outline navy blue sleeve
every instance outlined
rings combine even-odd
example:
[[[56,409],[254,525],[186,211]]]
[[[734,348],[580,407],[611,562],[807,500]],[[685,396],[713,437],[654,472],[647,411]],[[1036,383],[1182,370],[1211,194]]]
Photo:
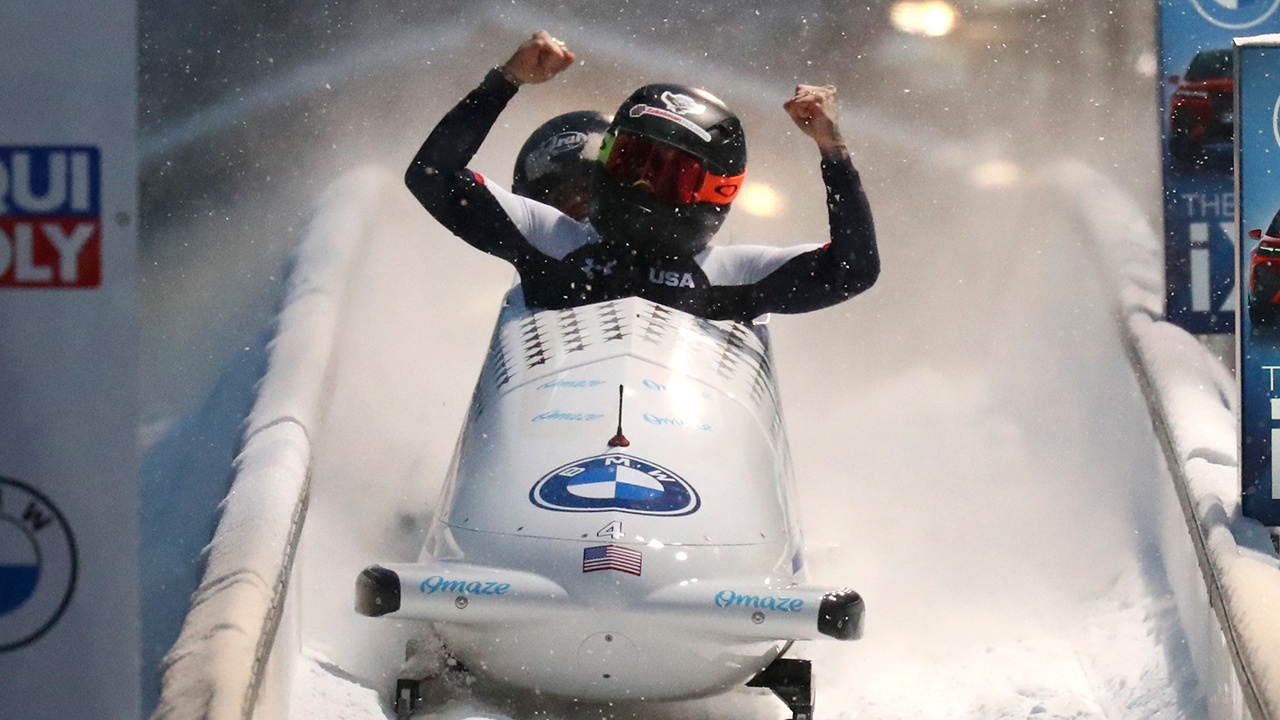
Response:
[[[846,155],[838,160],[823,159],[821,168],[826,190],[831,242],[821,248],[794,257],[750,287],[750,300],[752,317],[767,313],[801,313],[822,308],[839,303],[870,288],[878,278],[880,267],[873,218],[859,175]]]
[[[442,225],[474,247],[517,264],[527,248],[527,242],[491,193],[484,187],[482,178],[466,168],[509,101],[516,94],[517,86],[496,69],[490,71],[479,85],[441,119],[416,154],[405,174],[405,184],[418,200]]]

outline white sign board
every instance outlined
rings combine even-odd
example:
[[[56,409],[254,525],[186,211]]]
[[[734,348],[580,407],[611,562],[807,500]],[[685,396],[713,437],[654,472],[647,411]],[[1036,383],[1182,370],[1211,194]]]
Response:
[[[136,213],[136,14],[134,0],[6,2],[0,24],[0,272],[0,718],[66,718],[138,720],[138,542]]]

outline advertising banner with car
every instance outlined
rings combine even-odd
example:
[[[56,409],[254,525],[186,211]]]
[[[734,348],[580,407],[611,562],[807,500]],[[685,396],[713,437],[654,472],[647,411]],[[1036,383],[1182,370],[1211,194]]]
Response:
[[[1233,141],[1235,122],[1233,103],[1233,37],[1280,31],[1280,0],[1161,0],[1161,75],[1163,82],[1161,113],[1163,153],[1166,296],[1166,319],[1195,334],[1232,333],[1236,301],[1235,274],[1235,193],[1232,178]]]
[[[1280,35],[1238,39],[1235,52],[1239,130],[1236,152],[1236,186],[1238,190],[1238,227],[1242,240],[1239,256],[1239,275],[1241,287],[1239,349],[1242,489],[1244,514],[1269,526],[1280,526],[1280,453],[1274,452],[1280,445],[1280,176],[1274,172],[1280,165],[1280,72]]]
[[[133,0],[7,2],[0,30],[0,238],[0,718],[92,718],[130,720],[139,719],[137,376],[136,224],[137,210],[135,6]]]

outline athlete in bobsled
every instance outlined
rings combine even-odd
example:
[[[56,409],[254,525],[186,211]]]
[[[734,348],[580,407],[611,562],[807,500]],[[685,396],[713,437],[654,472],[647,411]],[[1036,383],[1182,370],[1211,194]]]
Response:
[[[518,152],[511,187],[512,192],[550,206],[578,221],[587,221],[590,216],[592,186],[605,135],[613,121],[611,117],[597,111],[582,110],[562,114],[543,123],[529,136]]]
[[[870,208],[837,125],[834,87],[800,86],[785,107],[797,124],[820,148],[832,238],[828,245],[714,247],[708,244],[725,219],[744,179],[747,155],[744,132],[736,116],[723,103],[705,91],[678,85],[656,84],[639,88],[619,107],[605,136],[593,187],[589,222],[579,223],[548,206],[509,193],[466,167],[500,114],[521,85],[549,81],[572,62],[573,54],[544,32],[525,42],[506,64],[489,72],[479,86],[439,121],[406,172],[406,184],[425,208],[452,232],[474,246],[515,264],[528,305],[554,309],[637,295],[705,318],[749,321],[763,314],[810,311],[838,303],[870,287],[878,276],[879,262]]]
[[[506,296],[441,499],[417,563],[371,565],[357,579],[356,609],[367,616],[427,621],[462,667],[500,683],[589,702],[678,700],[720,693],[742,684],[772,689],[800,720],[812,717],[813,701],[809,661],[784,656],[796,640],[860,638],[864,604],[852,589],[809,584],[767,329],[751,320],[764,313],[805,311],[831,305],[872,285],[879,270],[870,210],[835,123],[834,89],[801,86],[785,108],[820,148],[831,226],[831,243],[783,248],[709,246],[742,183],[746,158],[743,131],[736,117],[714,95],[680,85],[647,85],[627,98],[604,132],[590,195],[590,217],[582,222],[532,198],[505,191],[466,166],[519,85],[547,81],[572,63],[573,53],[546,33],[537,33],[442,119],[417,154],[405,178],[412,192],[443,225],[474,246],[512,262],[520,283]],[[407,677],[396,686],[396,709],[406,715],[421,699],[424,683]]]

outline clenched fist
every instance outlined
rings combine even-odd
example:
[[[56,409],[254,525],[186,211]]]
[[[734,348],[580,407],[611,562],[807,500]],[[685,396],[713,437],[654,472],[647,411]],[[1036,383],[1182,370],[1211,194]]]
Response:
[[[575,59],[574,53],[567,48],[564,42],[558,40],[546,31],[542,29],[520,45],[512,56],[501,68],[507,78],[518,84],[545,82],[553,78],[573,63]]]
[[[837,124],[838,111],[836,97],[836,88],[832,86],[821,86],[799,85],[795,91],[795,95],[784,104],[784,108],[801,131],[815,140],[822,151],[844,149],[844,143]]]

